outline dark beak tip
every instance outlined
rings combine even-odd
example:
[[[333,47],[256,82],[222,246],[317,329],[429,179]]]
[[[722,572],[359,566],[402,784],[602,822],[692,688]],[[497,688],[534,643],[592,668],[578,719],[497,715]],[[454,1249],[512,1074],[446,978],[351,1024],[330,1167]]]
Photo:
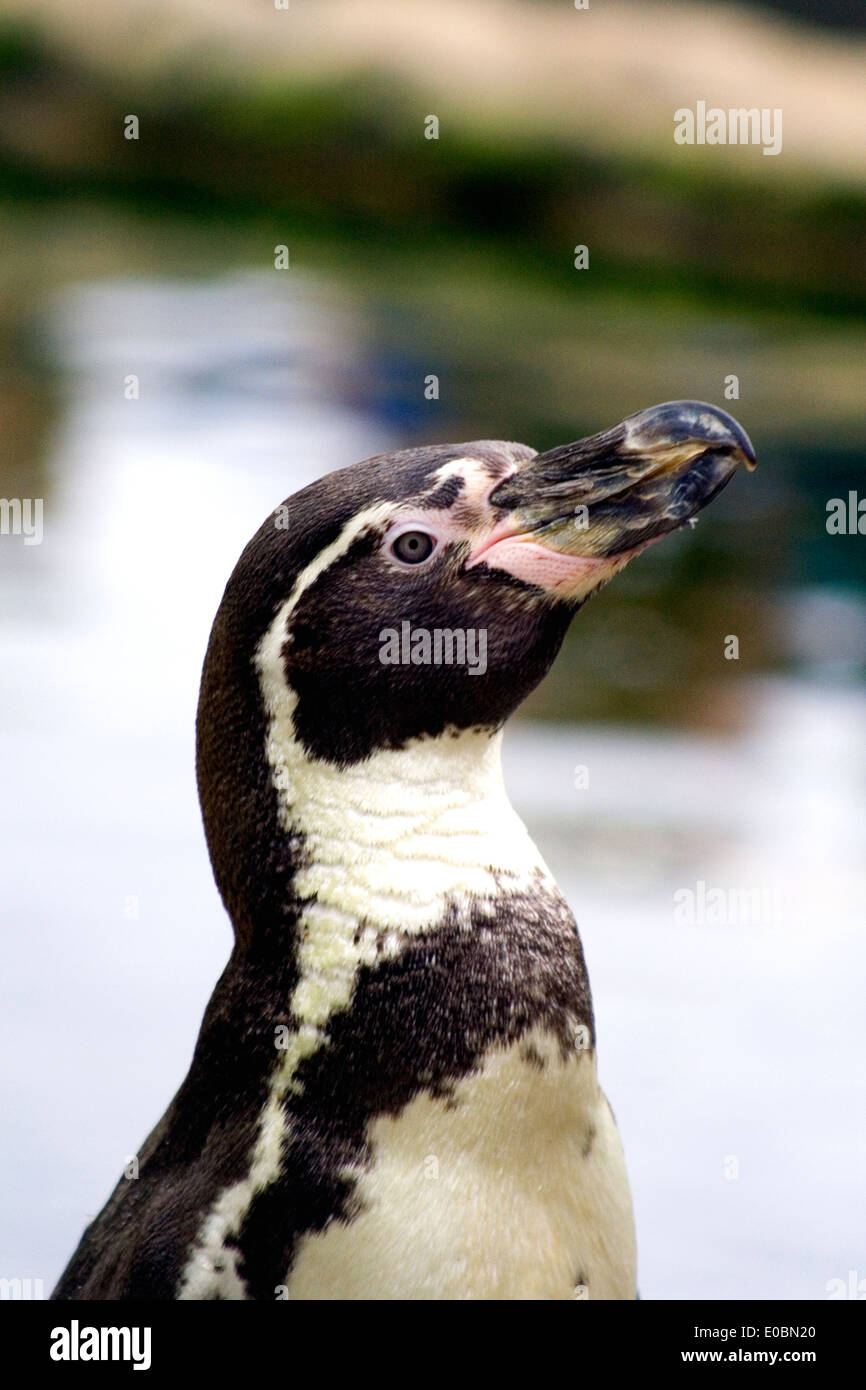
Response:
[[[750,471],[756,466],[756,453],[748,435],[736,419],[724,410],[707,402],[680,400],[661,403],[628,417],[624,422],[627,443],[636,448],[669,445],[696,440],[741,455]]]

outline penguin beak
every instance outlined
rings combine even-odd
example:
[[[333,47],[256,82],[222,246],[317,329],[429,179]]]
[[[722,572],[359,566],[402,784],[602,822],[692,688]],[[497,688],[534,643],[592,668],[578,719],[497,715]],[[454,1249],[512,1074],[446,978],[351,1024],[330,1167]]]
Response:
[[[469,567],[482,562],[565,597],[581,599],[647,546],[690,521],[725,487],[741,464],[751,471],[755,466],[755,450],[743,429],[729,414],[711,405],[688,400],[663,403],[628,417],[614,428],[533,457],[491,491],[489,499],[499,518],[483,544],[470,556]]]

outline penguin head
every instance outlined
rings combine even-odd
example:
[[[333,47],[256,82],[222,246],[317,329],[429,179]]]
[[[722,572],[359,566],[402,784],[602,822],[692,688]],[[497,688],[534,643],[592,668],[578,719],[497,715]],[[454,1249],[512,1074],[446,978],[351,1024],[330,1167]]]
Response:
[[[292,721],[308,754],[338,762],[358,760],[378,748],[403,746],[410,738],[470,727],[499,727],[539,681],[556,654],[570,619],[583,602],[644,548],[693,517],[728,482],[739,462],[753,463],[753,448],[736,422],[712,406],[677,401],[636,414],[611,430],[540,455],[520,444],[486,441],[386,454],[321,479],[286,502],[265,524],[246,551],[232,585],[248,592],[251,578],[268,566],[285,575],[269,643],[254,622],[247,627],[248,655],[272,686],[285,680],[297,697]]]
[[[229,797],[237,815],[253,815],[264,744],[279,715],[283,734],[296,742],[305,758],[347,767],[386,749],[401,749],[415,740],[499,728],[548,670],[576,609],[642,550],[692,518],[725,486],[740,463],[752,467],[755,453],[740,425],[715,406],[676,401],[634,414],[610,430],[540,454],[521,444],[493,441],[425,447],[385,454],[324,477],[287,499],[264,523],[243,552],[217,612],[203,675],[198,728],[199,784],[206,821],[223,815]]]

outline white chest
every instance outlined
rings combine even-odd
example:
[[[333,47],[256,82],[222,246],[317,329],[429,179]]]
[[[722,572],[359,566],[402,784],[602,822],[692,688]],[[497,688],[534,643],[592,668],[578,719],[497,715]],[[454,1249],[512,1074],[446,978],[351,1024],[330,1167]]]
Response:
[[[278,717],[273,724],[267,750],[286,826],[303,833],[308,865],[296,880],[299,894],[360,919],[410,932],[435,926],[446,900],[482,898],[526,886],[533,871],[544,867],[537,849],[507,799],[501,772],[501,734],[467,733],[420,740],[402,750],[377,752],[373,757],[345,769],[307,758]]]
[[[501,772],[501,735],[470,733],[419,741],[405,750],[380,752],[363,763],[344,769],[307,759],[278,715],[274,720],[267,750],[287,829],[303,834],[306,863],[295,878],[298,895],[307,901],[300,922],[299,962],[302,975],[290,1005],[301,1024],[320,1029],[335,1010],[347,1006],[359,969],[393,957],[406,937],[437,928],[449,907],[460,910],[528,889],[534,875],[550,876],[532,840],[507,799]]]

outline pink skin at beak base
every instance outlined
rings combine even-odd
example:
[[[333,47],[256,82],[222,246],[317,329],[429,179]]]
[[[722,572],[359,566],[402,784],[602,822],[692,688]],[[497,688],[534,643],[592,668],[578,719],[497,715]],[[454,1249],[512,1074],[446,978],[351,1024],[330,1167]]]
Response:
[[[550,549],[519,534],[511,533],[503,526],[490,534],[481,545],[474,550],[466,564],[467,569],[482,563],[510,574],[520,580],[563,598],[578,599],[625,566],[632,558],[652,542],[648,542],[611,556],[598,558],[572,555]]]

